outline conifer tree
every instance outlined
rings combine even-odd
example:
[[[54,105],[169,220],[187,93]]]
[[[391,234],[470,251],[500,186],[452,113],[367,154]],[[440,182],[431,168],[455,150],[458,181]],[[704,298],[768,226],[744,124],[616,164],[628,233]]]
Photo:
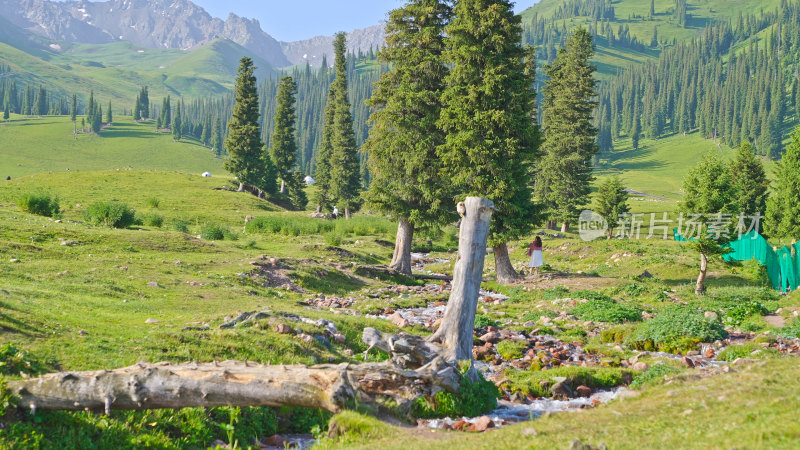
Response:
[[[791,136],[791,142],[787,145],[783,157],[777,164],[776,175],[774,183],[773,196],[767,201],[767,208],[765,234],[780,239],[797,239],[800,235],[800,126],[797,126]]]
[[[295,109],[297,85],[290,76],[281,77],[277,97],[277,107],[274,119],[275,124],[271,140],[270,155],[277,168],[278,174],[281,180],[280,193],[285,195],[287,182],[291,181],[296,160],[297,147],[295,133],[296,114]]]
[[[332,152],[332,146],[331,139],[335,116],[335,97],[337,92],[334,86],[331,85],[327,98],[325,109],[321,143],[318,150],[316,160],[316,166],[314,174],[316,190],[314,192],[313,200],[317,206],[316,210],[318,213],[332,208],[330,190],[330,171]]]
[[[3,98],[4,109],[8,109],[10,112],[15,111],[15,107],[13,103],[12,96],[12,91],[14,84],[13,82],[11,87],[6,87]],[[13,95],[16,97],[16,94]]]
[[[182,113],[181,108],[179,103],[176,108],[176,112],[175,112],[172,126],[173,138],[175,141],[179,141],[182,137],[183,124],[182,121]]]
[[[212,129],[212,125],[211,116],[210,112],[207,112],[204,117],[203,128],[201,135],[201,141],[204,146],[209,146],[211,142]]]
[[[147,120],[150,116],[150,107],[148,87],[143,86],[139,95],[140,107],[141,111],[140,112],[142,118]]]
[[[691,169],[683,181],[683,189],[686,194],[683,201],[679,206],[681,212],[688,215],[700,215],[695,220],[707,224],[699,230],[698,236],[685,236],[692,239],[686,244],[698,252],[701,258],[700,270],[695,289],[696,294],[701,295],[705,293],[705,282],[709,259],[730,252],[728,246],[734,223],[730,223],[716,230],[708,226],[713,220],[713,215],[721,214],[735,217],[739,207],[736,203],[736,191],[731,178],[731,171],[727,164],[714,153],[708,153],[698,165]]]
[[[40,87],[37,93],[35,103],[35,109],[36,115],[41,116],[47,115],[48,111],[48,104],[47,93],[44,87],[40,85]]]
[[[631,136],[632,147],[635,151],[639,149],[639,142],[641,134],[641,121],[639,111],[638,100],[635,100],[635,103],[633,117],[633,123],[630,134]]]
[[[9,105],[7,102],[4,102],[3,117],[4,120],[9,120],[10,116]]]
[[[620,215],[628,213],[631,209],[628,205],[628,193],[618,176],[607,178],[600,186],[597,192],[597,198],[595,201],[594,211],[605,219],[608,224],[608,227],[606,236],[610,239],[614,230],[619,224],[619,219]]]
[[[240,184],[239,191],[243,191],[246,184],[262,190],[270,191],[270,182],[274,187],[275,179],[269,180],[267,172],[270,161],[268,155],[264,150],[259,123],[259,105],[253,61],[248,57],[243,57],[240,61],[235,87],[235,103],[231,119],[228,123],[229,134],[225,144],[229,157],[224,163],[224,167],[237,178]]]
[[[455,4],[453,20],[447,25],[445,33],[449,38],[450,48],[444,55],[453,68],[446,79],[442,100],[443,106],[439,125],[447,137],[438,152],[443,164],[443,172],[463,194],[483,197],[494,201],[496,211],[492,218],[489,243],[493,250],[498,281],[504,283],[520,278],[510,262],[507,242],[526,234],[537,221],[529,184],[533,163],[538,151],[538,129],[534,120],[535,93],[533,89],[534,75],[531,70],[533,54],[521,45],[522,31],[521,18],[513,13],[513,3],[507,0],[462,0]]]
[[[73,93],[72,95],[70,107],[70,116],[74,126],[74,130],[73,134],[77,134],[77,118],[78,108],[77,99],[77,95]]]
[[[765,214],[767,198],[769,197],[769,182],[762,164],[755,155],[754,149],[749,142],[745,141],[740,146],[735,157],[730,166],[731,175],[736,193],[736,203],[740,210],[739,213],[749,216]]]
[[[551,220],[562,221],[562,232],[567,232],[570,222],[576,219],[580,208],[588,203],[592,177],[592,160],[597,151],[597,130],[592,124],[592,113],[596,105],[594,73],[596,69],[589,61],[594,53],[591,35],[583,28],[577,28],[567,41],[565,48],[560,49],[554,62],[546,68],[548,79],[544,91],[543,113],[544,117],[544,139],[543,146],[545,153],[537,172],[536,189],[537,197],[547,205]]]
[[[212,130],[211,139],[211,144],[212,148],[217,156],[221,156],[225,153],[224,148],[224,135],[221,122],[221,120],[218,115],[214,121]]]
[[[372,109],[369,137],[362,148],[369,155],[368,166],[373,179],[366,194],[368,203],[384,213],[392,214],[399,222],[394,254],[389,268],[411,275],[411,248],[415,229],[442,225],[453,220],[453,193],[449,181],[440,175],[441,162],[436,153],[437,147],[444,143],[444,135],[436,125],[441,111],[441,95],[448,70],[443,58],[445,48],[444,27],[450,19],[452,12],[448,4],[440,0],[408,0],[404,6],[391,12],[386,28],[386,45],[378,54],[381,62],[391,66],[391,70],[382,74],[368,103]]]
[[[108,108],[106,114],[106,123],[108,124],[112,124],[113,122],[113,117],[111,101],[109,101],[108,106]]]
[[[334,116],[330,133],[330,173],[328,182],[331,197],[335,203],[343,208],[345,213],[345,218],[349,219],[352,210],[358,206],[361,187],[360,167],[351,111],[348,95],[346,47],[346,33],[337,33],[334,43],[335,59],[335,71],[336,75],[332,87],[336,92],[333,98],[334,102],[333,111]]]
[[[142,118],[141,112],[142,112],[141,100],[141,96],[137,95],[135,103],[135,105],[133,113],[133,119],[136,121],[140,121]]]

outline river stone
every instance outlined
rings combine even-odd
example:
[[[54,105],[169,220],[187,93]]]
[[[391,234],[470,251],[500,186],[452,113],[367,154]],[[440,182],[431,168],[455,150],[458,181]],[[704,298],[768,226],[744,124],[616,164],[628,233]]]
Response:
[[[704,317],[710,319],[718,319],[719,317],[717,313],[712,311],[707,311],[704,313]]]
[[[147,324],[151,324],[158,323],[158,320],[152,318],[148,318],[145,322]]]
[[[582,385],[576,388],[575,392],[578,397],[583,397],[587,398],[591,396],[592,393],[592,389],[586,386]]]
[[[572,392],[566,383],[566,381],[562,381],[555,384],[551,389],[551,393],[552,399],[556,400],[560,400],[567,401],[572,396]]]
[[[646,371],[649,367],[650,366],[646,363],[642,362],[635,362],[632,367],[634,370],[641,371]]]
[[[470,431],[479,432],[483,432],[490,428],[495,426],[493,421],[487,416],[482,416],[470,427]]]

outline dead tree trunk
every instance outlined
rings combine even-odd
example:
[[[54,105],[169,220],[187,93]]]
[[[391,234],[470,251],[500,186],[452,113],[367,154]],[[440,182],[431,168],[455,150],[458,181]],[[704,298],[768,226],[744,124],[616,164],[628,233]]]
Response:
[[[389,267],[398,272],[408,275],[412,275],[411,251],[414,229],[414,225],[410,223],[407,218],[401,218],[399,221],[393,257]]]
[[[514,268],[511,262],[507,244],[504,243],[492,248],[495,262],[496,280],[502,284],[509,284],[518,281],[521,277]]]
[[[444,390],[454,392],[459,388],[459,375],[453,367],[445,363],[438,347],[427,343],[417,335],[386,335],[368,327],[364,332],[365,343],[392,353],[393,359],[384,363],[324,365],[312,366],[263,365],[243,362],[173,364],[169,363],[141,364],[120,369],[85,372],[65,372],[46,375],[39,378],[8,382],[8,387],[20,400],[21,407],[33,410],[103,411],[107,414],[114,410],[175,409],[190,407],[236,406],[294,406],[324,409],[335,413],[356,403],[377,408],[387,399],[395,400],[403,412],[407,413],[413,401],[421,396],[430,396]]]
[[[237,191],[238,192],[243,192],[244,190],[244,184],[241,182],[239,182],[239,187]]]
[[[474,197],[468,197],[465,202],[457,204],[461,220],[458,257],[454,269],[451,293],[442,323],[436,333],[430,337],[429,341],[441,343],[444,348],[444,356],[450,364],[466,360],[471,361],[474,323],[484,264],[490,222],[494,209],[494,204],[490,200]],[[468,375],[474,380],[478,374],[472,369]]]
[[[286,193],[286,187],[285,180],[281,178],[280,194],[283,195]]]
[[[569,230],[569,222],[563,222],[561,228],[561,233],[567,233]]]
[[[698,295],[704,295],[706,290],[705,287],[705,281],[707,272],[708,262],[708,258],[706,254],[701,254],[701,258],[700,271],[696,284],[695,293]]]

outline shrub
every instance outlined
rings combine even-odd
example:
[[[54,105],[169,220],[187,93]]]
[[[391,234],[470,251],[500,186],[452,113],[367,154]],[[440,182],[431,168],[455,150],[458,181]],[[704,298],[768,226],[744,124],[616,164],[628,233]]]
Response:
[[[624,343],[627,338],[634,332],[636,326],[619,326],[602,330],[600,334],[601,340],[604,343],[615,343],[619,344]]]
[[[147,205],[152,208],[158,208],[160,205],[160,201],[161,200],[156,197],[151,197],[146,200]]]
[[[420,398],[416,400],[411,409],[411,413],[414,417],[427,418],[452,417],[475,417],[493,410],[497,408],[497,400],[500,396],[500,391],[494,383],[487,381],[479,373],[479,380],[473,383],[464,374],[467,370],[462,368],[459,393],[440,392],[431,398]]]
[[[176,218],[172,220],[171,224],[171,228],[175,231],[183,233],[188,233],[189,231],[189,222],[186,221],[181,219]]]
[[[200,234],[202,239],[209,240],[236,240],[237,236],[235,235],[227,228],[214,223],[209,222],[202,226]]]
[[[496,349],[498,353],[502,358],[506,360],[519,359],[523,357],[524,353],[527,348],[527,342],[521,341],[515,341],[505,340],[497,344]]]
[[[748,299],[749,300],[744,300],[732,307],[725,310],[723,321],[726,325],[733,327],[738,327],[752,316],[760,316],[766,314],[769,312],[766,307],[756,300]]]
[[[490,326],[497,326],[497,322],[489,318],[488,316],[480,314],[476,314],[475,319],[475,328],[484,328]]]
[[[641,310],[633,306],[619,303],[607,296],[598,296],[572,309],[571,313],[581,319],[594,321],[614,323],[632,322],[641,320]]]
[[[123,203],[109,202],[97,202],[90,205],[84,213],[84,217],[87,222],[96,225],[101,225],[113,228],[128,228],[136,223],[136,218],[135,211]]]
[[[149,214],[145,215],[142,221],[145,225],[159,228],[163,226],[164,221],[163,217],[157,214]]]
[[[686,351],[694,348],[699,342],[710,342],[725,338],[727,334],[719,320],[706,318],[701,312],[684,307],[671,307],[658,314],[654,319],[642,323],[636,329],[626,340],[626,344],[634,348],[642,350],[651,350],[655,348],[663,351],[672,352]]]
[[[44,371],[44,367],[32,357],[19,349],[12,343],[8,343],[0,347],[0,374],[9,375],[19,375],[20,373],[31,374],[36,374]]]
[[[650,367],[645,371],[635,377],[629,386],[634,389],[638,389],[644,386],[654,384],[663,380],[667,376],[676,374],[681,372],[681,370],[675,367],[664,364],[659,364]]]
[[[551,318],[555,318],[558,316],[558,312],[551,310],[541,310],[539,311],[533,311],[525,313],[522,317],[522,321],[534,321],[539,320],[543,316]]]
[[[342,241],[342,235],[335,231],[331,231],[325,235],[325,243],[328,245],[333,246],[337,246],[341,245]]]
[[[19,208],[29,213],[49,217],[57,216],[60,212],[59,201],[57,197],[52,197],[46,193],[25,193],[18,198],[16,203]]]
[[[18,398],[14,396],[12,392],[8,389],[6,381],[4,377],[0,376],[0,418],[4,417],[8,411],[17,407],[18,402]]]

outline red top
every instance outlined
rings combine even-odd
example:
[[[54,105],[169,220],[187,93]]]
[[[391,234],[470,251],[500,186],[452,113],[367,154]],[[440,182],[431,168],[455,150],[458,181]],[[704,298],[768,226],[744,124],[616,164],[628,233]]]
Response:
[[[536,246],[535,242],[533,242],[529,245],[528,256],[531,256],[533,251],[539,250],[540,251],[542,250],[542,246]]]

